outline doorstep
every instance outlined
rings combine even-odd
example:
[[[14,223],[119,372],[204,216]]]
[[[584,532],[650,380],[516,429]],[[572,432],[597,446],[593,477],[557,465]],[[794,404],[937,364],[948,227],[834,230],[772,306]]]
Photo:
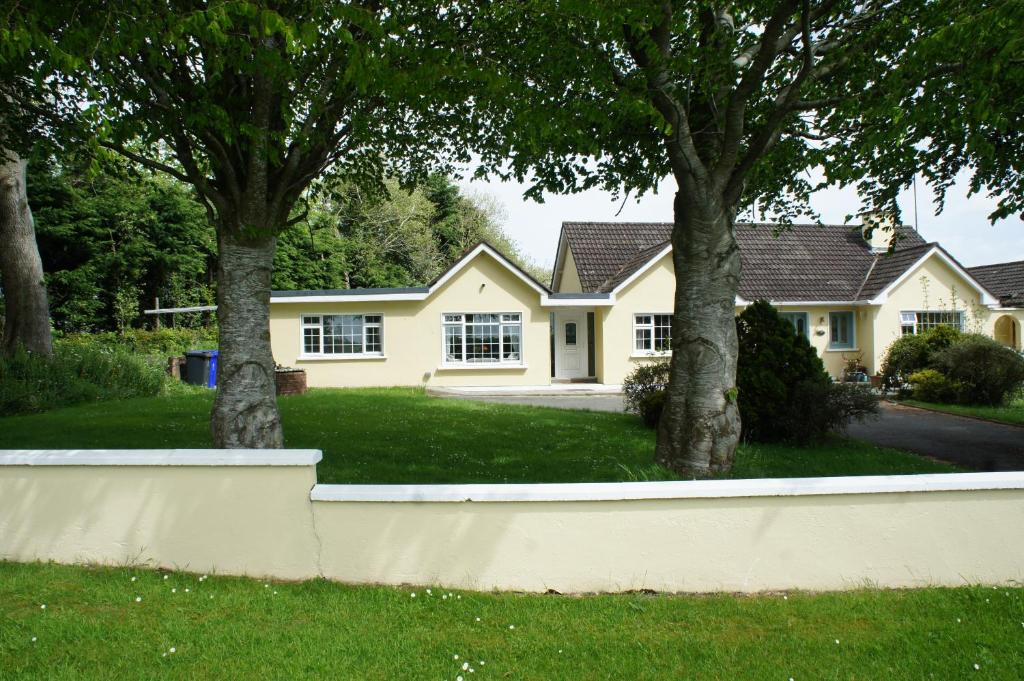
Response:
[[[622,385],[591,383],[557,383],[559,384],[528,386],[446,386],[442,387],[430,386],[426,388],[427,395],[444,396],[547,396],[570,395],[574,396],[595,395],[618,395],[622,393]]]

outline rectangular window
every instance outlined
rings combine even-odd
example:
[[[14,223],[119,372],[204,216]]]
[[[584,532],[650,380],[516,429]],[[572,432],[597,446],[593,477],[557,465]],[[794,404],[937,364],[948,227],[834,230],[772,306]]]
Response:
[[[830,349],[850,349],[854,348],[855,331],[854,312],[829,312],[830,330],[830,341],[829,345]]]
[[[965,331],[965,315],[963,311],[905,311],[900,313],[901,329],[901,335],[919,334],[936,327],[943,326],[953,327],[961,331]]]
[[[302,356],[382,356],[382,315],[303,315],[301,321],[303,342]]]
[[[797,334],[809,339],[809,334],[808,330],[809,326],[808,321],[808,313],[804,312],[785,312],[780,315],[793,326]]]
[[[650,314],[644,313],[634,315],[634,352],[639,353],[668,353],[671,349],[671,314]]]
[[[442,316],[444,347],[444,364],[454,364],[521,363],[522,357],[521,343],[522,331],[521,315],[517,313],[447,313]]]

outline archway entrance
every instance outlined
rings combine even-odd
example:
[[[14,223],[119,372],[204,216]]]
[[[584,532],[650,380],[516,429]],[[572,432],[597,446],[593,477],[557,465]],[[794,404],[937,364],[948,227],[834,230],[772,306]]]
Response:
[[[1012,317],[1008,315],[1003,315],[996,321],[994,329],[994,337],[996,341],[1015,350],[1021,350],[1021,335],[1020,324]]]

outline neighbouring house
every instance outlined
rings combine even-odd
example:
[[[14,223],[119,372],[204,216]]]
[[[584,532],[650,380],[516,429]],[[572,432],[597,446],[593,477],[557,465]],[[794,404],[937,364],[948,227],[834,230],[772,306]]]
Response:
[[[469,250],[433,283],[417,288],[296,291],[273,291],[271,298],[271,333],[274,356],[279,364],[305,368],[311,386],[534,386],[577,380],[619,385],[638,363],[667,355],[674,286],[669,223],[599,223],[563,222],[550,288],[538,282],[487,243]],[[984,333],[1019,351],[1024,320],[1024,261],[966,269],[937,243],[927,243],[909,227],[898,227],[895,250],[887,252],[891,231],[876,230],[870,239],[851,226],[792,225],[777,235],[778,224],[737,224],[743,266],[736,311],[755,300],[768,299],[818,351],[831,375],[839,377],[850,363],[863,366],[870,375],[878,372],[887,346],[901,335],[945,324]]]

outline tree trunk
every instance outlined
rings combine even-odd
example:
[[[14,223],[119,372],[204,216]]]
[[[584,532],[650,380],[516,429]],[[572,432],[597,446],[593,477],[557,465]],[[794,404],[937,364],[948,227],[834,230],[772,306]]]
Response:
[[[218,298],[219,344],[220,351],[217,381],[218,387],[211,419],[214,446],[222,448],[278,448],[283,446],[283,435],[275,392],[275,365],[270,345],[269,312],[270,285],[276,238],[272,236],[261,236],[246,240],[223,226],[219,231]]]
[[[3,353],[10,357],[19,346],[30,352],[45,355],[52,355],[52,343],[47,294],[26,188],[26,161],[10,151],[0,150],[0,272],[5,304],[3,339]]]
[[[735,322],[735,301],[740,273],[739,252],[734,233],[734,214],[698,192],[679,190],[674,200],[673,257],[676,283],[672,335],[672,353],[669,384],[659,426],[656,456],[659,463],[675,471],[700,477],[730,469],[740,436],[740,419],[737,405],[736,374],[738,349]]]

